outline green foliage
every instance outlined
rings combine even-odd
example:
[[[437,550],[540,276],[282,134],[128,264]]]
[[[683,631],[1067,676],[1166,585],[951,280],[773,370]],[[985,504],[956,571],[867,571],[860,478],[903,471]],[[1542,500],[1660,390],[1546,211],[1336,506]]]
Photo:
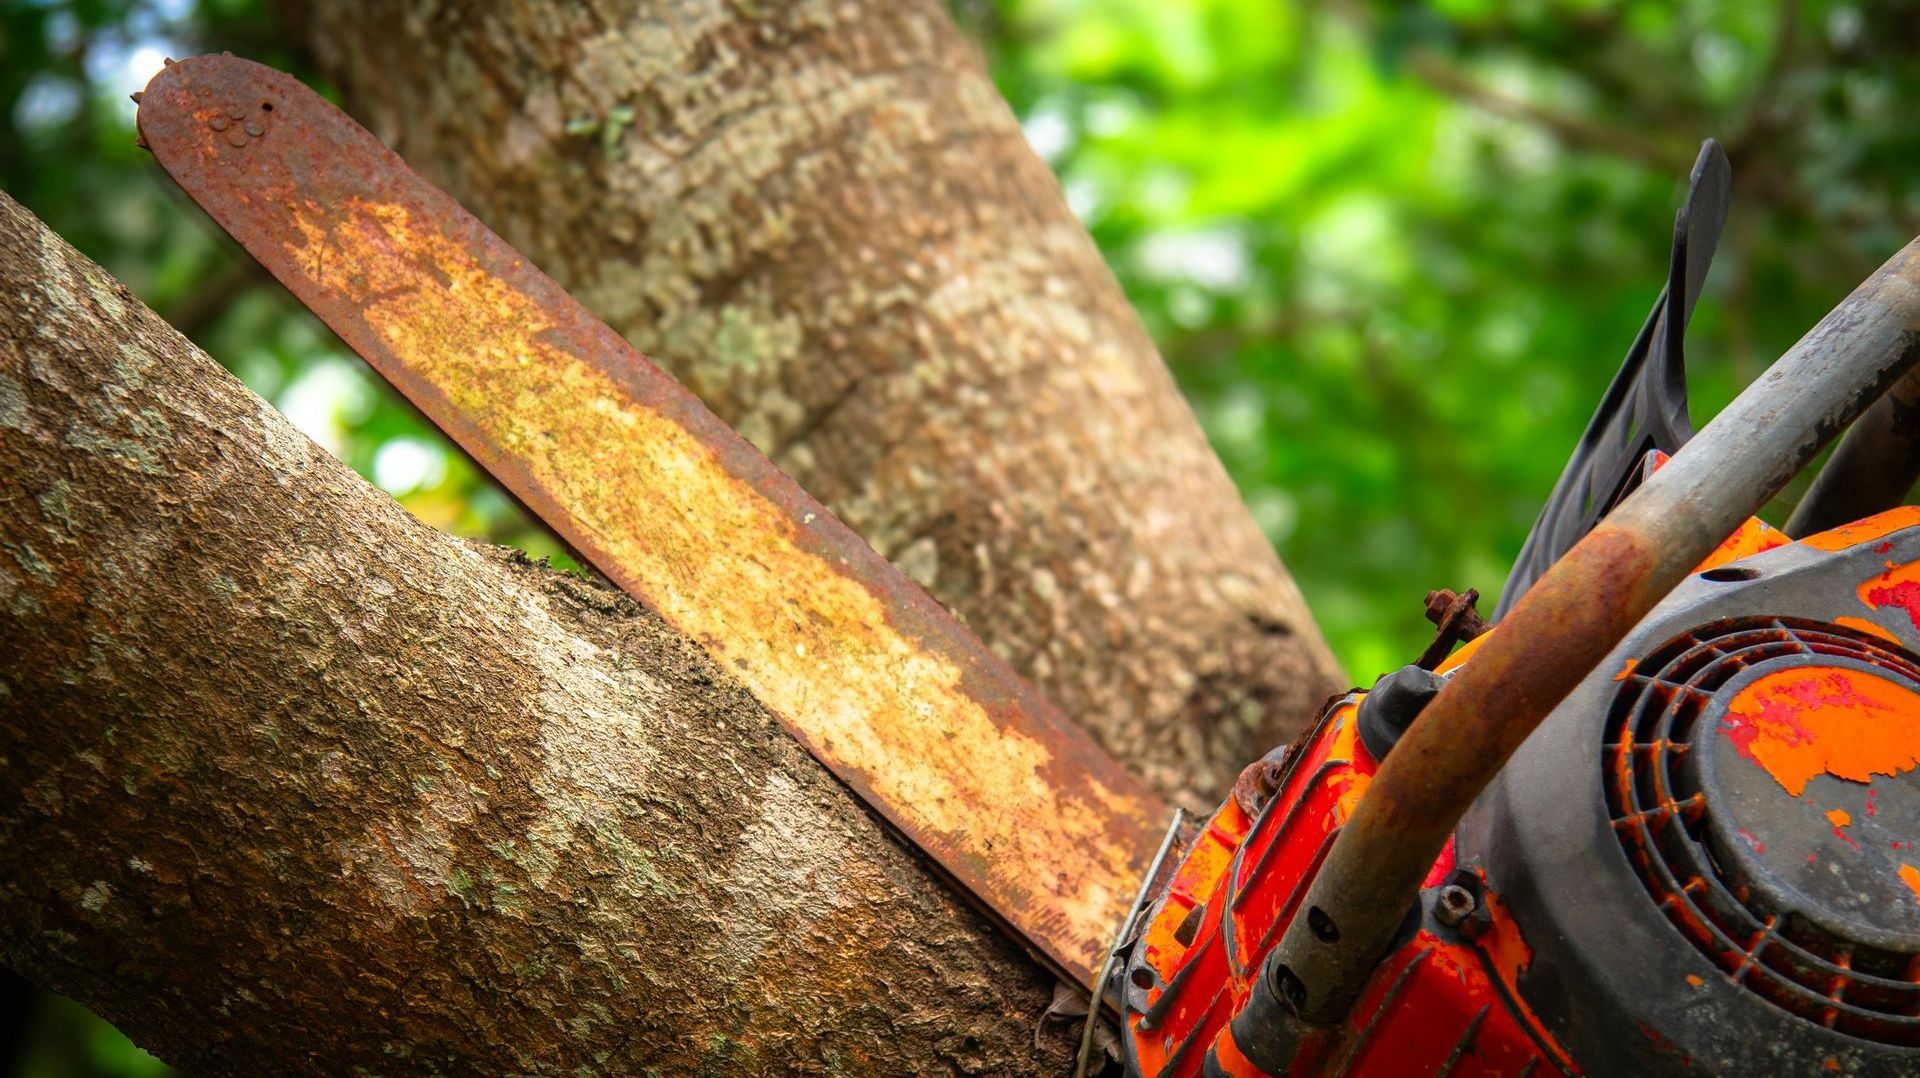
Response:
[[[1734,215],[1690,337],[1696,422],[1703,422],[1916,229],[1908,170],[1917,132],[1902,120],[1919,72],[1908,59],[1913,36],[1895,10],[1824,3],[1785,6],[1706,0],[1681,4],[1455,0],[1425,4],[1275,4],[1265,0],[1008,0],[958,9],[985,41],[995,74],[1155,335],[1247,501],[1296,574],[1321,625],[1358,682],[1410,660],[1429,633],[1420,602],[1430,587],[1478,587],[1492,602],[1532,519],[1663,283],[1673,214],[1700,139],[1718,136],[1734,159]]]
[[[163,1078],[174,1073],[169,1067],[135,1045],[111,1025],[71,1000],[48,994],[38,1003],[30,1042],[19,1046],[12,1073],[22,1078]],[[4,1046],[0,1046],[0,1067],[6,1064]]]
[[[1697,422],[1702,422],[1920,226],[1911,161],[1920,159],[1920,129],[1907,120],[1920,83],[1914,26],[1904,3],[1538,0],[1432,0],[1426,4],[1228,0],[955,0],[957,15],[980,38],[995,76],[1152,330],[1253,512],[1283,552],[1336,650],[1360,682],[1410,659],[1428,635],[1419,600],[1433,586],[1478,587],[1491,599],[1584,422],[1662,284],[1672,212],[1699,139],[1719,136],[1735,162],[1735,210],[1690,337]],[[313,77],[256,0],[30,0],[0,5],[0,183],[334,451],[437,527],[555,555],[557,544],[275,286],[265,282],[135,148],[127,100],[160,55],[227,49]],[[98,1047],[35,1074],[146,1074],[124,1048]],[[617,142],[631,116],[574,118],[578,137]]]

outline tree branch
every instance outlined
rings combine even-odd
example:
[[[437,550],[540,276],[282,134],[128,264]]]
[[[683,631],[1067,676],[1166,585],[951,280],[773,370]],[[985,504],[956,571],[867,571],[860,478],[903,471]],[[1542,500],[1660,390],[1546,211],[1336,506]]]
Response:
[[[1658,171],[1684,173],[1692,166],[1693,152],[1670,146],[1664,141],[1625,129],[1612,127],[1582,116],[1513,97],[1483,84],[1430,51],[1421,50],[1408,57],[1408,68],[1437,90],[1493,114],[1541,128],[1570,147],[1618,155],[1646,165]]]
[[[92,1007],[167,1061],[206,1074],[502,1073],[1058,1071],[1066,1042],[1032,1045],[1052,980],[937,881],[698,649],[623,597],[431,531],[330,457],[12,201],[0,195],[0,962]]]
[[[777,462],[1162,791],[1210,805],[1244,764],[1291,737],[1337,680],[1336,668],[1291,580],[1245,509],[1120,289],[968,45],[936,0],[876,0],[830,5],[646,4],[609,25],[582,4],[474,19],[391,0],[311,8],[306,35],[360,117],[760,445],[778,449]]]

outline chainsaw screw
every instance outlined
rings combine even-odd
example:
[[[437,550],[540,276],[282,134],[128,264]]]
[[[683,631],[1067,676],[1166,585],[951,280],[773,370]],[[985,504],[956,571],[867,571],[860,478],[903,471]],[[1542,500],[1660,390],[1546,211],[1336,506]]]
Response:
[[[1459,927],[1477,908],[1477,901],[1473,893],[1465,887],[1455,884],[1449,884],[1439,890],[1434,912],[1436,919],[1448,927]]]
[[[1426,600],[1426,617],[1436,625],[1436,637],[1415,665],[1431,671],[1451,652],[1455,644],[1470,641],[1490,630],[1492,626],[1474,610],[1479,594],[1475,588],[1458,594],[1448,589],[1439,589],[1428,593]]]
[[[1261,759],[1247,766],[1236,780],[1232,789],[1232,796],[1248,816],[1257,816],[1268,801],[1276,794],[1285,775],[1286,747],[1274,749]]]

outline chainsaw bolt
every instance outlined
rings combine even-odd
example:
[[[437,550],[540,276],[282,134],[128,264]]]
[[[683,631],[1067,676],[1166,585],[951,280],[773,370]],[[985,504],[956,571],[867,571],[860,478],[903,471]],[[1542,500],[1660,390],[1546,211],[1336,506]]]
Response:
[[[1285,775],[1286,748],[1275,749],[1262,759],[1247,766],[1236,780],[1232,789],[1232,796],[1248,816],[1256,816],[1277,791]]]
[[[1434,912],[1436,919],[1448,927],[1459,927],[1477,908],[1477,899],[1468,888],[1455,884],[1450,884],[1441,888],[1437,896]]]
[[[1448,589],[1439,589],[1428,593],[1426,600],[1426,617],[1436,625],[1436,638],[1415,664],[1431,671],[1451,652],[1455,644],[1470,641],[1490,630],[1491,625],[1474,610],[1479,594],[1474,588],[1458,594]]]

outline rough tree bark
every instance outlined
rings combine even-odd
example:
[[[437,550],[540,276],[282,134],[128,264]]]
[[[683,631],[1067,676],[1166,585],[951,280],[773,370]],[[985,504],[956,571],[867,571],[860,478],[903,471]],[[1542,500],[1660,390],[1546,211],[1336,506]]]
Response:
[[[935,879],[705,655],[621,596],[430,530],[334,460],[10,200],[0,195],[0,961],[92,1007],[167,1060],[196,1072],[239,1074],[1014,1072],[1060,1070],[1062,1042],[1033,1043],[1052,980]]]
[[[1162,791],[1208,803],[1243,765],[1293,733],[1340,676],[1296,588],[1244,508],[1112,276],[965,41],[936,0],[630,3],[470,6],[390,0],[296,12],[314,48],[366,123],[689,386]]]

